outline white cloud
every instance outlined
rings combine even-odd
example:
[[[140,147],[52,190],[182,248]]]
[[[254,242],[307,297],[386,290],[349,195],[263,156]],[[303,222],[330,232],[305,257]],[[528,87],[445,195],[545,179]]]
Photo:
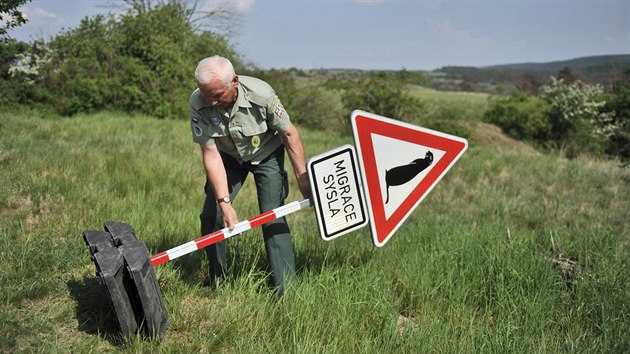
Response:
[[[245,12],[250,10],[254,7],[255,3],[256,0],[235,0],[236,4],[236,9],[241,12]]]
[[[241,13],[247,12],[253,8],[255,4],[256,0],[210,0],[206,1],[201,1],[199,9],[203,11],[211,11],[222,10],[235,11]]]
[[[61,25],[65,24],[65,20],[61,17],[54,13],[48,11],[41,8],[36,7],[34,8],[26,7],[23,12],[26,13],[28,20],[29,24],[38,26],[45,25]]]

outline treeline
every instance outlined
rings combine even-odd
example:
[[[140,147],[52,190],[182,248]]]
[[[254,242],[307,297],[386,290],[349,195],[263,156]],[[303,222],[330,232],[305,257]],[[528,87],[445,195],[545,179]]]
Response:
[[[565,156],[572,158],[581,154],[615,156],[627,162],[630,161],[630,69],[625,74],[613,82],[611,90],[606,93],[600,85],[589,84],[577,79],[551,77],[551,83],[538,88],[536,93],[530,94],[520,90],[506,96],[493,96],[488,110],[485,114],[486,120],[501,127],[505,132],[513,137],[530,142],[540,147],[561,150]]]
[[[177,2],[168,2],[150,9],[135,7],[116,17],[97,16],[83,19],[78,27],[64,31],[47,42],[40,39],[27,43],[10,40],[3,44],[0,53],[0,88],[4,94],[0,96],[0,106],[8,107],[29,106],[67,116],[104,110],[146,114],[160,118],[188,118],[187,98],[196,87],[193,75],[194,69],[200,59],[217,54],[230,58],[239,74],[257,76],[269,82],[281,96],[284,104],[295,121],[303,126],[349,131],[348,112],[357,107],[373,108],[382,114],[394,117],[403,117],[412,113],[420,103],[405,92],[405,84],[424,80],[422,74],[406,72],[356,76],[322,80],[313,80],[297,85],[295,78],[301,74],[297,69],[288,72],[272,70],[262,71],[247,65],[226,38],[216,33],[195,31],[189,22],[190,11]]]
[[[196,87],[193,72],[198,60],[216,54],[230,58],[239,74],[256,76],[270,83],[280,95],[287,110],[296,124],[308,127],[350,133],[349,111],[361,109],[397,119],[413,118],[414,123],[427,124],[437,129],[447,126],[449,132],[466,136],[467,131],[448,117],[428,114],[424,102],[410,91],[411,87],[434,86],[441,79],[435,75],[409,71],[371,72],[333,69],[305,72],[298,69],[282,70],[258,70],[248,65],[224,36],[208,31],[196,31],[189,22],[190,11],[175,1],[149,9],[135,7],[116,17],[97,16],[83,19],[79,27],[64,31],[47,42],[38,39],[29,44],[8,39],[0,44],[0,106],[8,109],[26,106],[67,116],[104,110],[146,114],[164,119],[188,119],[187,98]],[[492,96],[484,119],[499,126],[511,136],[531,142],[545,149],[560,149],[570,158],[580,154],[609,155],[630,161],[630,70],[613,78],[608,90],[603,90],[601,86],[584,82],[570,71],[562,69],[554,79],[547,77],[544,86],[537,77],[524,75],[516,88]],[[464,79],[458,89],[476,91],[475,84],[467,87]],[[475,75],[482,75],[483,70],[474,70]]]
[[[416,84],[424,81],[423,74],[405,71],[391,72],[380,71],[350,75],[343,73],[323,73],[319,71],[312,71],[308,73],[297,69],[287,70],[245,70],[244,73],[260,78],[270,83],[280,95],[283,102],[293,121],[300,125],[315,129],[324,129],[349,134],[351,130],[349,118],[350,112],[356,109],[362,109],[393,118],[404,120],[408,118],[421,116],[424,111],[423,103],[409,92],[409,85]]]
[[[37,40],[27,45],[12,40],[2,47],[2,79],[0,86],[5,94],[0,97],[0,104],[7,106],[17,104],[35,106],[41,109],[50,109],[62,115],[73,115],[77,113],[104,110],[139,112],[162,118],[182,116],[187,112],[187,98],[195,87],[192,73],[198,61],[209,53],[222,55],[231,59],[237,68],[242,68],[241,59],[224,38],[211,32],[196,33],[187,23],[187,9],[175,4],[168,4],[149,11],[139,11],[131,9],[125,14],[115,18],[100,16],[83,19],[78,28],[68,30],[58,35],[48,42]]]
[[[545,63],[529,63],[500,65],[488,67],[474,67],[448,66],[437,69],[429,73],[434,87],[438,89],[459,90],[471,90],[490,93],[509,93],[515,90],[527,90],[532,87],[537,87],[551,83],[550,77],[562,73],[588,83],[602,85],[606,90],[610,90],[613,83],[621,77],[625,71],[630,70],[630,55],[607,55],[603,56],[586,57],[569,60]]]
[[[195,88],[193,73],[197,62],[204,57],[217,54],[227,57],[233,62],[238,73],[254,75],[266,80],[281,94],[285,105],[299,123],[316,128],[346,128],[344,104],[340,104],[337,95],[342,95],[346,106],[354,106],[360,99],[373,100],[381,113],[400,117],[410,110],[404,107],[404,101],[392,101],[394,96],[405,98],[402,81],[395,80],[385,85],[375,83],[386,79],[381,76],[369,79],[360,78],[358,85],[383,86],[380,90],[391,91],[393,95],[386,101],[345,84],[342,94],[323,85],[301,85],[298,89],[293,76],[279,71],[262,71],[243,65],[244,61],[224,37],[212,32],[195,32],[188,22],[189,10],[176,3],[168,3],[145,11],[130,9],[126,14],[113,18],[98,16],[83,19],[78,27],[58,34],[47,43],[40,39],[27,43],[10,40],[3,44],[0,53],[0,88],[4,94],[0,96],[0,105],[6,107],[26,105],[68,116],[105,110],[143,113],[160,118],[187,118],[187,98]],[[403,74],[406,81],[417,78],[410,73]]]

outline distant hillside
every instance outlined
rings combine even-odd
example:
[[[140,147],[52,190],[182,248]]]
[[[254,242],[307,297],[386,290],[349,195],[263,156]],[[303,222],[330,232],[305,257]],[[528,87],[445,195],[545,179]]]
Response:
[[[486,67],[462,67],[454,66],[444,67],[433,71],[427,74],[432,79],[432,87],[440,89],[455,89],[492,92],[499,87],[503,90],[510,90],[527,84],[535,86],[539,86],[549,82],[551,76],[558,76],[559,72],[568,68],[570,73],[582,81],[600,84],[607,86],[622,73],[630,69],[630,54],[594,56],[542,63],[522,63],[498,65]]]
[[[491,66],[482,68],[491,70],[506,69],[526,70],[537,71],[559,71],[566,67],[573,69],[585,69],[589,67],[613,65],[630,63],[630,54],[622,54],[618,55],[592,56],[572,59],[568,60],[556,61],[544,63],[529,63],[507,64]]]

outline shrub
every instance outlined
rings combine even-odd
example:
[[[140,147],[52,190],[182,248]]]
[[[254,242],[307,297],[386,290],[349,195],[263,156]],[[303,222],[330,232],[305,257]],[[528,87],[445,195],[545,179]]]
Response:
[[[578,80],[568,83],[563,80],[552,77],[549,85],[542,86],[538,96],[528,96],[521,92],[507,97],[493,97],[490,107],[484,115],[485,120],[500,126],[509,136],[534,142],[540,146],[546,146],[556,148],[563,152],[567,157],[572,158],[584,153],[592,155],[602,155],[608,150],[624,150],[616,142],[624,143],[629,135],[620,134],[623,123],[617,119],[613,108],[606,109],[605,95],[600,85],[591,85]]]
[[[551,125],[552,141],[569,157],[574,157],[584,152],[595,155],[603,154],[608,138],[614,133],[615,127],[612,123],[613,115],[603,112],[604,103],[603,89],[598,85],[591,85],[578,80],[568,84],[562,79],[551,77],[551,83],[542,87],[540,95],[549,105],[547,119]]]
[[[551,136],[551,125],[548,120],[546,114],[549,105],[543,100],[537,97],[529,96],[521,92],[516,92],[509,96],[504,96],[492,97],[490,105],[484,116],[484,120],[499,126],[505,133],[514,138],[533,142],[544,145]]]
[[[0,106],[13,108],[27,101],[35,92],[36,88],[33,84],[33,78],[38,72],[30,68],[33,66],[36,68],[37,63],[41,58],[40,46],[41,42],[37,41],[30,45],[24,42],[20,42],[13,39],[5,39],[0,45],[0,93]],[[35,55],[27,56],[28,51],[36,54]]]
[[[612,125],[616,127],[610,137],[606,147],[606,153],[621,158],[626,164],[630,163],[630,70],[626,70],[628,71],[614,82],[612,91],[607,97],[604,111],[609,113],[612,117]]]
[[[406,85],[405,81],[399,78],[390,75],[385,72],[379,72],[371,76],[360,78],[359,80],[346,85],[345,89],[342,95],[342,103],[347,111],[358,109],[393,118],[402,120],[409,119],[422,115],[424,108],[420,100],[410,95],[405,89]]]
[[[179,3],[170,3],[150,10],[136,13],[132,10],[118,17],[107,19],[101,15],[83,19],[78,28],[68,30],[55,37],[49,44],[50,51],[49,56],[40,67],[35,79],[36,85],[49,93],[39,95],[36,99],[52,106],[60,113],[65,115],[102,110],[117,110],[129,112],[139,112],[162,118],[188,117],[187,98],[195,88],[193,71],[199,60],[205,57],[216,54],[229,58],[238,69],[241,65],[239,57],[223,37],[212,33],[195,33],[187,22],[187,12]]]
[[[351,112],[344,110],[338,92],[330,90],[318,85],[311,85],[300,88],[295,92],[296,98],[296,106],[293,115],[299,124],[315,129],[349,133],[351,130],[349,118]]]

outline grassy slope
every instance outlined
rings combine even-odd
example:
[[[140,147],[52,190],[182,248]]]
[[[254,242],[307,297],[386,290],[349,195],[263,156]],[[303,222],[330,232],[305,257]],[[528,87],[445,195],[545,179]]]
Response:
[[[116,341],[108,308],[94,281],[94,269],[80,235],[84,229],[99,229],[105,220],[129,221],[154,254],[197,237],[203,180],[198,148],[191,143],[187,123],[101,113],[67,120],[30,113],[0,113],[0,351],[149,351],[159,348],[168,351],[309,352],[425,352],[430,351],[505,352],[616,351],[630,348],[630,279],[628,268],[630,173],[612,162],[583,159],[569,161],[538,153],[506,138],[490,126],[477,124],[469,150],[383,249],[373,249],[366,229],[328,243],[320,240],[312,212],[307,210],[290,216],[300,277],[293,292],[278,303],[266,286],[265,255],[258,229],[231,240],[234,263],[231,282],[215,292],[203,286],[207,263],[201,251],[156,268],[170,316],[170,327],[162,344],[137,341],[121,345]],[[351,138],[320,131],[302,131],[309,156],[349,142]],[[236,201],[242,219],[257,214],[250,182]],[[578,262],[580,268],[569,283],[553,262],[559,253]],[[295,184],[289,200],[299,199]]]
[[[451,92],[439,91],[423,87],[415,86],[409,86],[411,95],[420,99],[425,104],[427,116],[436,118],[458,120],[477,121],[481,120],[483,113],[486,109],[488,95],[483,93],[463,92]]]

